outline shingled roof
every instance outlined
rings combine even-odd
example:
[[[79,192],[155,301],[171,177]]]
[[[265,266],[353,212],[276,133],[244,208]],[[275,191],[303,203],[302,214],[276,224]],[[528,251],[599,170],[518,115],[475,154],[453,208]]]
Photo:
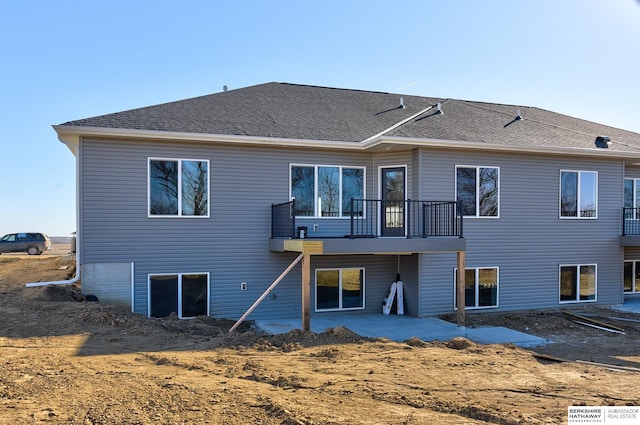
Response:
[[[610,150],[640,153],[640,134],[533,107],[425,97],[388,93],[272,82],[178,101],[68,122],[55,127],[58,132],[73,128],[75,132],[91,134],[93,129],[107,129],[198,134],[341,142],[363,142],[378,138],[480,143],[485,145],[518,146],[533,150],[544,147],[594,149],[596,136],[608,136],[612,142]]]

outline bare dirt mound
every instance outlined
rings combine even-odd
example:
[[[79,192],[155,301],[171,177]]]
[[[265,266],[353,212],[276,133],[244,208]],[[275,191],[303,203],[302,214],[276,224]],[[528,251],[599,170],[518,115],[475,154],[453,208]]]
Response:
[[[318,333],[295,331],[280,335],[267,335],[254,329],[249,321],[232,333],[228,333],[234,321],[204,317],[181,321],[175,316],[159,319],[144,317],[106,303],[86,301],[77,285],[25,288],[25,282],[67,279],[76,272],[72,257],[15,258],[4,255],[0,257],[0,387],[0,423],[22,424],[43,423],[66,424],[288,424],[322,425],[337,424],[553,424],[566,422],[567,406],[640,405],[640,330],[635,322],[626,322],[624,334],[608,332],[579,324],[558,310],[517,313],[468,314],[469,326],[503,326],[559,341],[531,351],[510,344],[480,345],[461,337],[442,342],[426,342],[414,337],[404,343],[364,338],[341,326]],[[601,307],[590,307],[580,313],[610,317],[639,317]],[[597,360],[620,368],[592,363]]]

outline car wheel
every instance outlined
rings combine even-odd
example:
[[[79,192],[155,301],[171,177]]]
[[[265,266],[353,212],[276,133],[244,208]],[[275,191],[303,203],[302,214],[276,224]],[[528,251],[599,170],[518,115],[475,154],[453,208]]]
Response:
[[[28,247],[27,252],[29,255],[36,255],[41,253],[41,251],[37,248],[39,247],[32,246],[30,247]]]

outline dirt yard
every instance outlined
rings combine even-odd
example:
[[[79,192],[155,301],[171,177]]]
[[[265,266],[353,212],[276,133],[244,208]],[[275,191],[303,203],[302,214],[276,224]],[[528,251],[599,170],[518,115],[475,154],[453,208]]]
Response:
[[[477,345],[465,339],[428,343],[413,338],[403,343],[364,339],[341,327],[320,334],[295,332],[278,336],[264,336],[246,326],[231,336],[226,333],[232,322],[203,317],[190,320],[144,318],[110,305],[84,301],[76,286],[25,288],[24,282],[67,278],[75,274],[73,257],[45,253],[40,256],[0,255],[0,424],[304,424],[566,424],[568,406],[640,405],[640,323],[610,318],[617,317],[640,321],[640,316],[592,306],[578,312],[624,329],[624,335],[574,323],[572,317],[555,310],[520,313],[469,315],[468,326],[501,325],[558,341],[531,351],[508,345]],[[541,358],[538,354],[566,359],[559,361]]]

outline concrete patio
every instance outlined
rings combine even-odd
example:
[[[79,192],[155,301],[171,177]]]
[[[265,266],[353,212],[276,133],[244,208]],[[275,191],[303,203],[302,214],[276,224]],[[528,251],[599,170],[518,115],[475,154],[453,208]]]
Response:
[[[426,341],[447,341],[455,337],[464,337],[477,343],[485,344],[502,343],[512,343],[521,347],[534,347],[554,342],[549,340],[503,327],[482,327],[478,328],[460,327],[453,323],[432,317],[420,318],[406,316],[375,314],[369,315],[350,315],[328,316],[316,315],[311,318],[311,331],[320,333],[328,329],[343,326],[364,337],[386,337],[394,341],[401,342],[413,337]],[[301,327],[301,320],[297,318],[287,319],[255,320],[256,327],[265,332],[272,334],[282,334]],[[610,306],[613,310],[631,312],[640,314],[640,298],[629,298],[622,304]]]
[[[329,328],[343,326],[364,337],[386,337],[394,341],[401,342],[413,337],[426,341],[447,341],[455,337],[464,337],[475,342],[484,344],[503,343],[511,343],[523,347],[532,347],[542,345],[551,341],[525,333],[502,327],[462,328],[453,323],[432,317],[420,318],[405,316],[378,314],[380,315],[349,315],[325,317],[315,316],[311,318],[311,331],[320,333]],[[260,330],[272,334],[282,334],[301,327],[301,319],[291,319],[256,320],[255,324]]]

